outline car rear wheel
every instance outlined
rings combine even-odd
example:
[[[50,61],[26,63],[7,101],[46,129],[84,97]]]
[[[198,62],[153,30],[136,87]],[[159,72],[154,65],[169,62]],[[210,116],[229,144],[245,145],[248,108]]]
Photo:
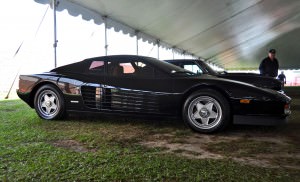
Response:
[[[230,107],[228,101],[218,92],[214,90],[203,90],[194,93],[189,96],[186,100],[183,109],[183,118],[185,122],[189,127],[198,132],[206,133],[210,133],[222,130],[228,126],[230,118]]]
[[[59,119],[63,117],[65,113],[65,109],[64,100],[61,93],[52,85],[45,85],[38,89],[36,93],[34,100],[34,106],[37,113],[42,119],[53,120],[55,119]]]

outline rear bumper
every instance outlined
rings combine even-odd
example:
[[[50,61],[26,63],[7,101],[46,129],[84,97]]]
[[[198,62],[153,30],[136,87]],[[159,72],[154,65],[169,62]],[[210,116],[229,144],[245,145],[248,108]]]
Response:
[[[282,125],[286,124],[288,120],[288,117],[286,116],[256,116],[238,115],[234,115],[233,119],[233,123],[235,124],[252,125],[262,125],[267,126]]]

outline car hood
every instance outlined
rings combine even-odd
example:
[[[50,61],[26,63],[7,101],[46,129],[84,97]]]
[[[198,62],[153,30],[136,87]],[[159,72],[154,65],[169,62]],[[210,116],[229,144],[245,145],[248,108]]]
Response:
[[[196,87],[200,85],[205,85],[209,87],[214,87],[221,90],[224,90],[230,98],[240,99],[241,98],[255,99],[267,101],[274,100],[279,100],[286,103],[288,103],[292,100],[290,98],[281,92],[276,91],[272,89],[267,88],[257,87],[256,85],[231,79],[227,79],[207,74],[205,74],[198,76],[194,77],[190,77],[183,83],[187,85],[189,81],[194,83],[198,82],[200,84],[194,84],[195,88]]]
[[[230,79],[239,81],[249,83],[262,88],[267,88],[279,91],[280,90],[282,89],[282,86],[280,81],[276,79],[270,77],[266,77],[259,74],[249,73],[221,73],[217,75],[220,78]]]

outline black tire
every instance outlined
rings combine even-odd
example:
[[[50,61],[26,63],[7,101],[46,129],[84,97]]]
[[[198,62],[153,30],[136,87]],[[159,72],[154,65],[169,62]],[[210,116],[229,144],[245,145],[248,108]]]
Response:
[[[224,96],[218,92],[214,90],[210,89],[204,89],[206,90],[201,90],[190,95],[186,100],[183,107],[183,119],[186,124],[192,129],[198,132],[205,133],[210,133],[223,130],[229,125],[230,121],[230,106],[228,102]]]
[[[34,99],[34,106],[37,113],[42,119],[51,120],[60,119],[64,117],[65,113],[65,106],[63,97],[61,93],[55,86],[48,84],[39,88],[36,93]]]

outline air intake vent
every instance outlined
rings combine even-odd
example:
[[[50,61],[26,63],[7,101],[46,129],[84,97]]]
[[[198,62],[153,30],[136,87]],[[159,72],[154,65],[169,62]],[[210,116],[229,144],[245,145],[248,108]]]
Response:
[[[82,86],[81,88],[82,98],[83,96],[84,105],[89,108],[96,109],[100,109],[100,96],[101,92],[100,88],[95,87],[91,86]]]

